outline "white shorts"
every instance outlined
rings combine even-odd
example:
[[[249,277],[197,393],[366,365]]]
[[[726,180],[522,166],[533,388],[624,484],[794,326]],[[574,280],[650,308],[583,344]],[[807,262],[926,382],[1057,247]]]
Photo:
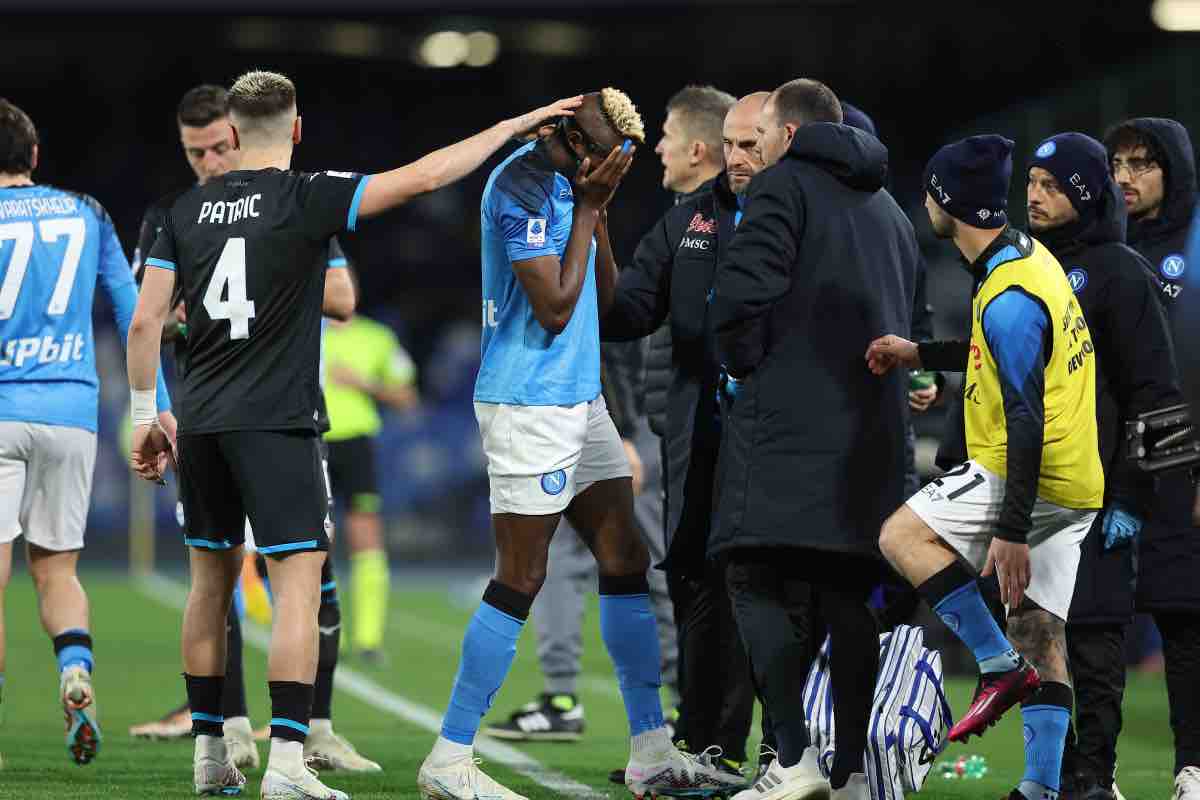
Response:
[[[0,544],[10,543],[23,534],[28,542],[48,551],[82,550],[97,448],[97,434],[78,428],[0,420]]]
[[[475,409],[488,466],[491,512],[530,515],[544,515],[562,512],[577,495],[596,482],[632,475],[626,452],[602,396],[594,400],[571,406],[525,406],[476,402]]]
[[[928,484],[907,501],[907,506],[979,572],[983,569],[1005,496],[1005,480],[973,461],[969,461]],[[1061,619],[1067,618],[1074,590],[1081,552],[1080,545],[1092,524],[1097,511],[1066,508],[1038,499],[1032,511],[1032,526],[1027,540],[1030,547],[1031,581],[1026,593],[1033,602]]]

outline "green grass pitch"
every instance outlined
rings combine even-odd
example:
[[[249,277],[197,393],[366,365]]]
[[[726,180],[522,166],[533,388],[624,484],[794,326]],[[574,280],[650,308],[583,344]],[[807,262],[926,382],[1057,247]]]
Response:
[[[191,796],[190,740],[163,743],[134,740],[127,733],[129,725],[155,717],[182,698],[178,611],[138,590],[130,579],[114,573],[89,572],[82,577],[92,599],[97,659],[96,683],[104,743],[97,761],[84,768],[70,763],[63,743],[61,710],[56,704],[57,678],[51,649],[37,622],[36,600],[26,574],[15,574],[6,601],[8,652],[0,746],[6,765],[0,773],[0,797],[27,800],[111,798],[185,798]],[[402,697],[440,713],[453,679],[462,629],[471,612],[469,602],[453,603],[449,587],[407,588],[399,579],[394,587],[388,636],[389,666],[373,670],[346,657],[342,662]],[[548,767],[617,799],[629,794],[605,781],[610,769],[625,765],[627,736],[621,703],[600,638],[594,602],[585,621],[585,652],[581,691],[589,730],[578,744],[520,745],[520,750]],[[334,698],[335,727],[366,755],[384,764],[384,774],[365,776],[324,773],[322,778],[360,800],[416,798],[415,774],[433,739],[433,734],[340,690]],[[1173,752],[1163,680],[1130,676],[1117,780],[1128,800],[1164,800],[1171,795]],[[949,781],[931,775],[921,796],[933,800],[1005,797],[1021,774],[1022,753],[1019,714],[1014,711],[984,739],[948,750],[944,758],[975,752],[986,756],[990,770],[983,780]],[[540,688],[533,632],[526,632],[508,681],[497,697],[492,717],[498,717],[530,699]],[[246,664],[251,716],[258,725],[268,717],[264,653],[247,645]],[[555,797],[554,793],[500,765],[484,763],[493,776],[532,799]],[[957,714],[965,708],[971,685],[955,680],[950,697]],[[260,772],[251,772],[245,797],[257,797]]]

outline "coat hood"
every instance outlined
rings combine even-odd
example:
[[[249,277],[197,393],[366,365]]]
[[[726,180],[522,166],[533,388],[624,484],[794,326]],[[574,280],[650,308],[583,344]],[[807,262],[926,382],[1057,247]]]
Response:
[[[1057,256],[1066,256],[1086,247],[1109,243],[1125,243],[1128,218],[1123,196],[1116,182],[1109,178],[1105,183],[1095,219],[1084,225],[1077,222],[1039,233],[1030,232]]]
[[[1130,243],[1148,243],[1160,236],[1169,235],[1190,224],[1197,198],[1197,179],[1193,147],[1187,131],[1180,123],[1170,119],[1146,117],[1131,120],[1129,124],[1156,142],[1168,161],[1164,166],[1165,170],[1164,202],[1161,213],[1157,218],[1143,221],[1130,220],[1128,234]]]
[[[885,187],[888,169],[888,150],[877,138],[866,132],[844,124],[830,123],[811,123],[799,127],[784,158],[794,158],[812,163],[852,188],[862,191],[876,191]]]

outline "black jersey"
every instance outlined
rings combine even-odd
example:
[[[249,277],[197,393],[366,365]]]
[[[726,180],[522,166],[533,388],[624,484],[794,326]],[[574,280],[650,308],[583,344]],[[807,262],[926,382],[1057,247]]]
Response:
[[[318,430],[321,311],[330,237],[341,230],[353,230],[366,177],[346,172],[300,173],[274,169],[234,171],[180,195],[169,209],[145,265],[176,270],[176,285],[188,313],[188,357],[179,404],[180,433],[286,429]]]

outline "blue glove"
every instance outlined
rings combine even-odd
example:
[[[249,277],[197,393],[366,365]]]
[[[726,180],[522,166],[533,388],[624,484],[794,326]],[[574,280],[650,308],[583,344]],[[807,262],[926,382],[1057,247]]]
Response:
[[[1143,521],[1133,512],[1119,504],[1114,503],[1105,510],[1102,525],[1105,540],[1104,547],[1105,551],[1132,544],[1142,529]]]

